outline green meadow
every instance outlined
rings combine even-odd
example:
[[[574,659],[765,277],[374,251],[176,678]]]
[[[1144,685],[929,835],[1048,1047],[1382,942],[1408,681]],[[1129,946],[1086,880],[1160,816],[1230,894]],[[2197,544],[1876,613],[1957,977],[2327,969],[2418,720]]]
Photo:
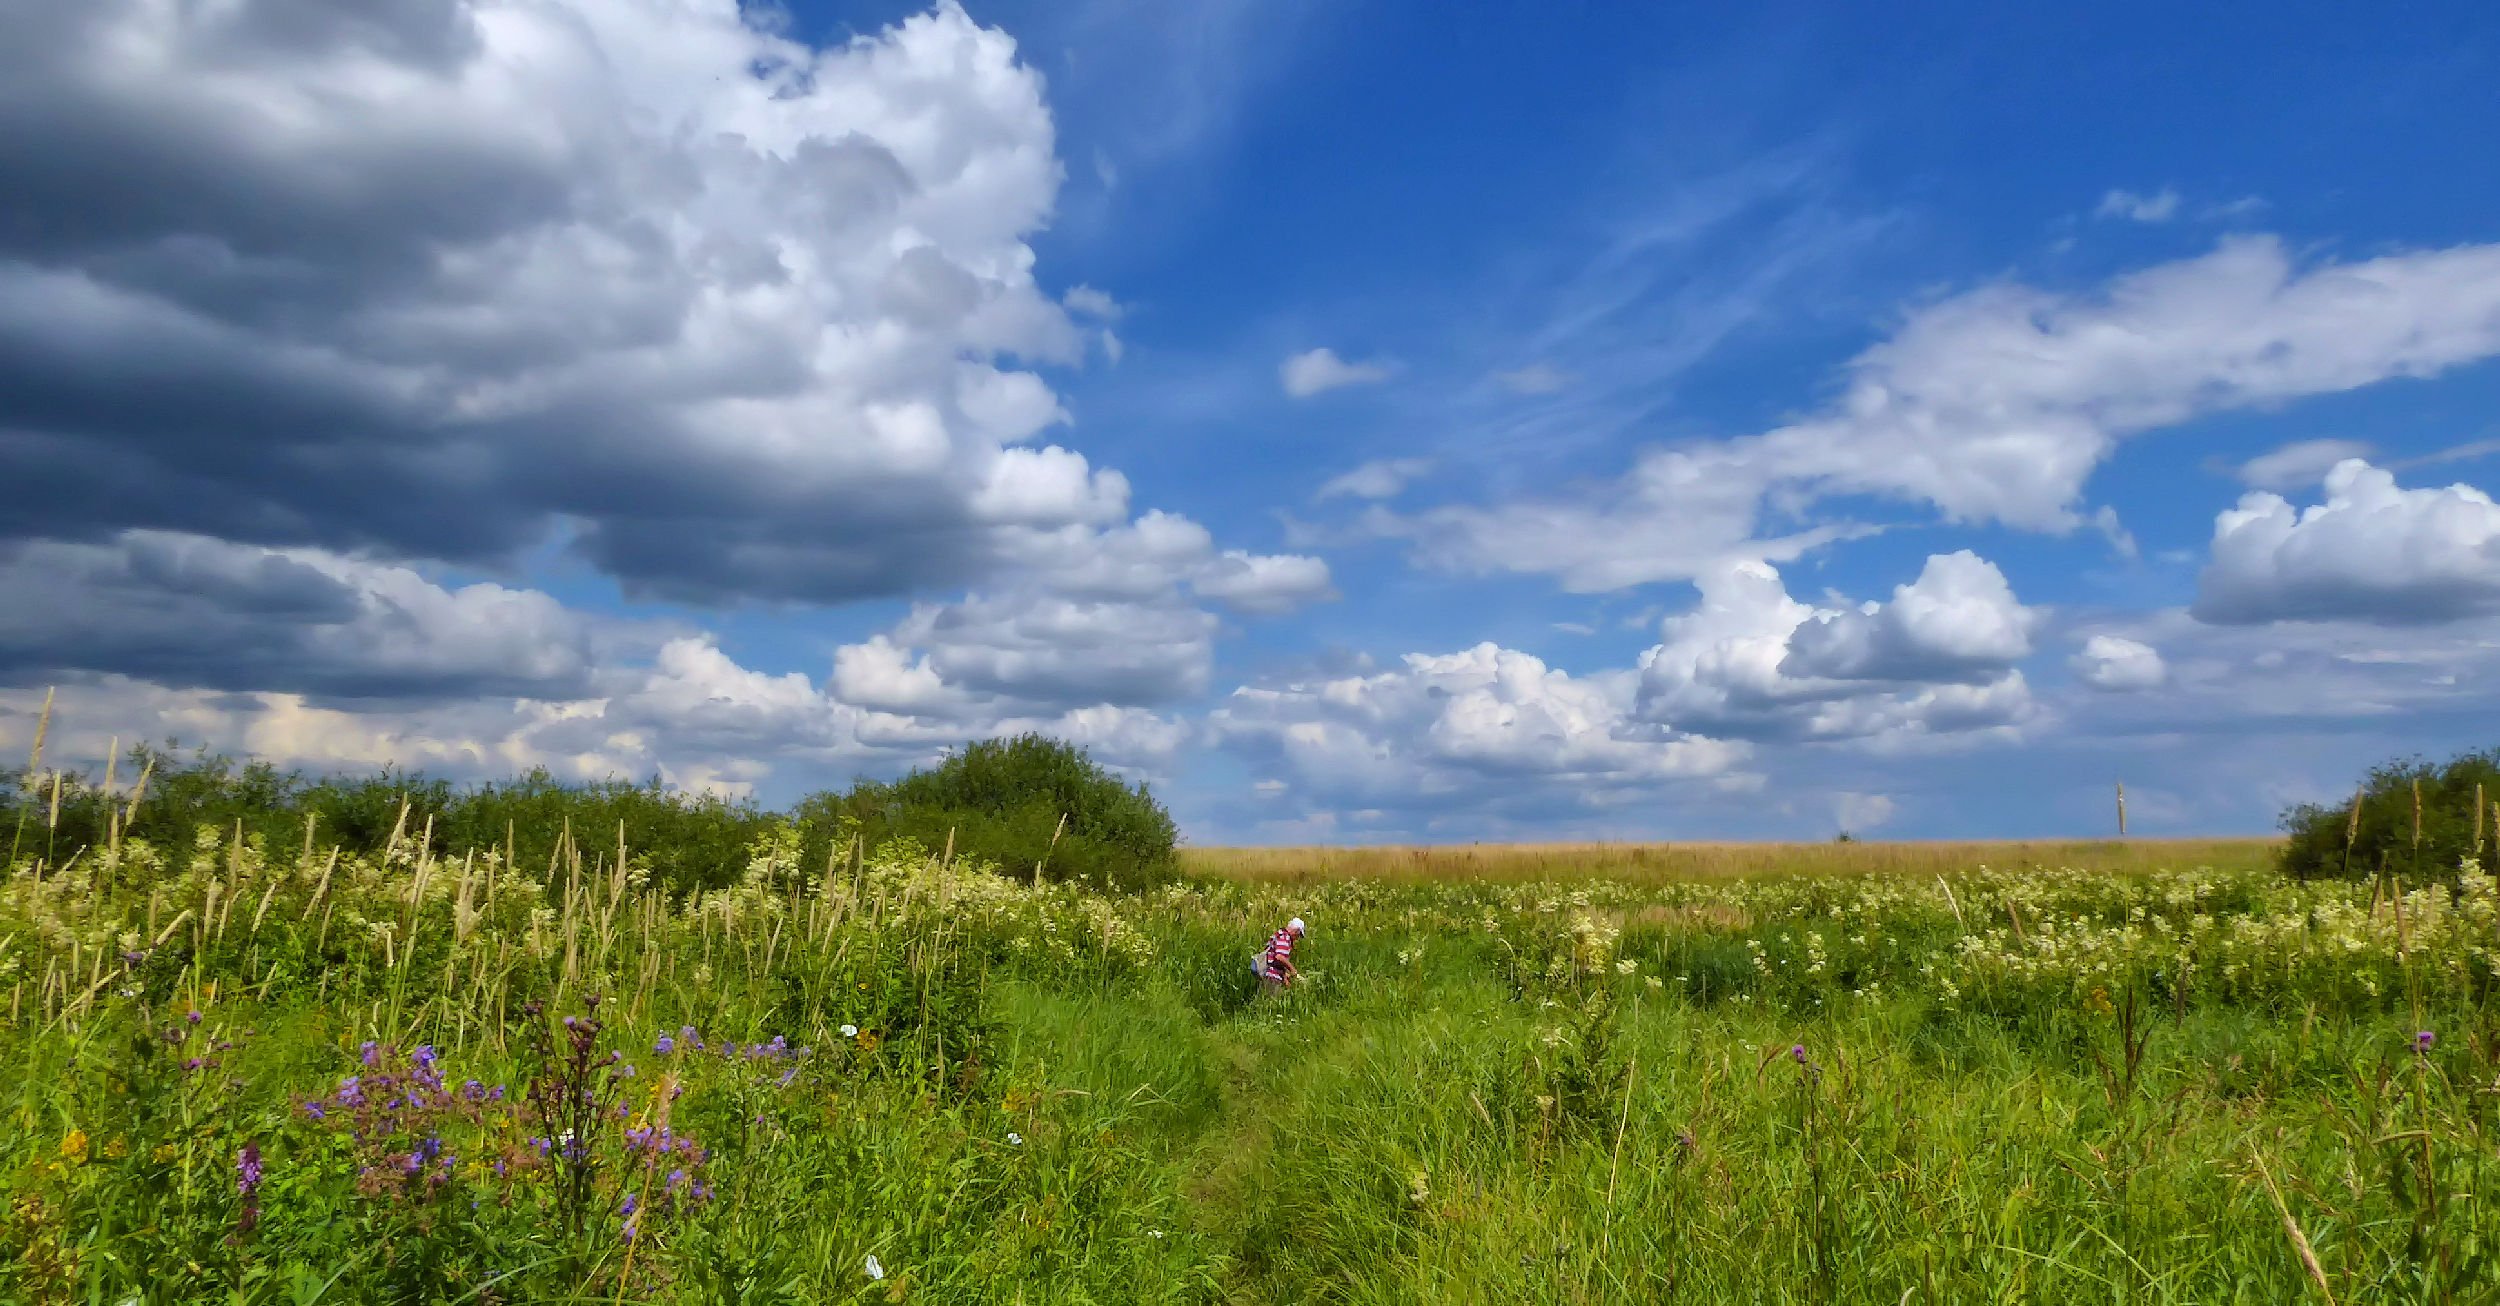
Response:
[[[688,884],[617,826],[505,824],[504,839],[457,847],[407,798],[371,847],[234,819],[142,838],[149,797],[82,789],[102,835],[64,850],[58,811],[24,804],[0,904],[0,1300],[38,1302],[1461,1302],[2484,1301],[2500,1293],[2494,1104],[2500,1101],[2500,894],[2472,857],[2359,879],[2290,879],[2264,844],[2184,846],[2207,861],[2148,868],[2142,848],[1982,850],[1866,848],[1857,870],[1823,849],[1681,877],[1544,859],[1541,874],[1320,874],[1249,855],[1117,890],[900,834],[872,841],[855,811],[824,824],[747,812],[741,863],[715,884]],[[1301,986],[1262,998],[1249,961],[1268,933],[1296,913],[1311,922]]]

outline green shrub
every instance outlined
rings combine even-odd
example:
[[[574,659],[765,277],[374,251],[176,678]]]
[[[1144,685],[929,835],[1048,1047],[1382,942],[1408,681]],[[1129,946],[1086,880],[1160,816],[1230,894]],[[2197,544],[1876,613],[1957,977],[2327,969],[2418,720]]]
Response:
[[[800,803],[796,814],[808,837],[801,864],[822,865],[845,816],[857,821],[861,835],[872,847],[894,838],[912,838],[933,849],[949,847],[997,863],[1006,874],[1078,881],[1125,892],[1152,887],[1177,879],[1177,826],[1146,785],[1131,785],[1075,746],[1034,734],[971,744],[932,769],[917,771],[889,785],[863,781],[847,795],[820,794]]]
[[[2333,807],[2302,803],[2286,810],[2280,823],[2289,837],[2280,855],[2282,869],[2296,876],[2372,876],[2383,868],[2399,874],[2448,872],[2480,845],[2488,857],[2496,805],[2500,805],[2500,749],[2464,753],[2439,766],[2416,757],[2387,762],[2369,772],[2359,793],[2357,818],[2351,802]],[[2419,793],[2419,839],[2416,835],[2416,786]],[[2479,814],[2485,838],[2478,840],[2475,823]]]

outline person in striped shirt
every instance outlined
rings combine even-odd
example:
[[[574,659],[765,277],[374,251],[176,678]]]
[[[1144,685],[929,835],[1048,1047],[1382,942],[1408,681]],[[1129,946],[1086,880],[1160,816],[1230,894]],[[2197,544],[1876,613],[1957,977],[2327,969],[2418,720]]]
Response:
[[[1286,926],[1272,937],[1253,964],[1264,991],[1280,990],[1291,985],[1300,975],[1292,960],[1293,948],[1305,932],[1305,923],[1298,917],[1289,921]]]

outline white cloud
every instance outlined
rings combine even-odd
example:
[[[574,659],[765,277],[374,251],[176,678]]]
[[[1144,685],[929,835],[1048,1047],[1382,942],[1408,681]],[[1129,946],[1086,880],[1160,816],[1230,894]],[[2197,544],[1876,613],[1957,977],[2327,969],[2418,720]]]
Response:
[[[2103,505],[2094,512],[2091,519],[2093,527],[2100,532],[2115,554],[2124,559],[2132,560],[2138,557],[2140,552],[2137,540],[2125,526],[2115,508],[2109,505]]]
[[[2160,686],[2167,677],[2167,668],[2159,652],[2148,644],[2116,635],[2096,634],[2089,637],[2072,660],[2072,665],[2079,679],[2095,689],[2120,692],[2147,690]]]
[[[1313,497],[1318,500],[1345,497],[1379,500],[1395,497],[1412,481],[1431,472],[1433,460],[1422,458],[1406,458],[1369,461],[1324,483]]]
[[[1759,741],[1828,742],[1864,754],[1901,754],[2013,738],[2042,717],[2015,662],[2029,653],[2036,616],[2016,601],[1993,566],[1969,554],[1939,555],[1887,602],[1826,611],[1791,599],[1765,563],[1736,564],[1702,581],[1700,605],[1665,622],[1665,642],[1644,655],[1639,667],[1574,675],[1523,652],[1486,643],[1452,654],[1407,654],[1395,668],[1239,687],[1208,717],[1211,737],[1273,769],[1271,799],[1293,794],[1321,815],[1364,803],[1405,813],[1425,825],[1455,819],[1475,827],[1550,822],[1565,813],[1608,811],[1688,781],[1745,793],[1764,779],[1743,769]],[[1879,817],[1869,798],[1855,819],[1870,827]]]
[[[1841,830],[1853,833],[1877,828],[1889,822],[1895,814],[1896,804],[1888,795],[1852,792],[1842,792],[1834,795],[1833,808],[1834,817]]]
[[[2157,193],[2145,195],[2122,189],[2113,189],[2105,193],[2095,210],[2095,216],[2103,218],[2117,218],[2146,223],[2160,223],[2168,221],[2178,213],[2181,196],[2173,189],[2166,187]]]
[[[739,665],[704,635],[663,641],[643,663],[606,665],[579,698],[473,697],[427,701],[337,699],[324,704],[297,693],[183,688],[121,675],[83,676],[62,683],[49,755],[67,765],[100,764],[108,741],[170,738],[319,770],[364,770],[387,764],[463,779],[502,778],[540,765],[568,780],[661,776],[668,784],[748,795],[769,784],[784,792],[847,784],[857,773],[926,765],[969,738],[1033,730],[1091,748],[1106,763],[1134,771],[1163,773],[1193,733],[1188,725],[1148,710],[1110,704],[965,716],[954,701],[855,703],[841,697],[839,685],[861,683],[856,656],[825,686],[798,672],[770,673]],[[41,689],[0,687],[0,719],[31,720]],[[909,697],[889,683],[882,687],[888,700]]]
[[[1377,362],[1355,363],[1341,359],[1332,349],[1323,347],[1290,356],[1279,366],[1280,383],[1287,394],[1297,399],[1310,397],[1336,388],[1377,383],[1386,380],[1390,374],[1386,366]]]
[[[2329,469],[2346,459],[2367,458],[2374,452],[2371,446],[2363,442],[2341,439],[2314,439],[2289,443],[2247,461],[2237,470],[2240,481],[2255,489],[2284,493],[2317,485]]]
[[[1574,678],[1530,655],[1488,643],[1447,655],[1408,654],[1399,667],[1381,673],[1238,688],[1209,719],[1217,738],[1273,753],[1307,792],[1325,793],[1332,804],[1357,798],[1403,808],[1447,802],[1460,793],[1495,800],[1574,803],[1599,791],[1719,775],[1744,759],[1745,746],[1706,739],[1643,740],[1622,735],[1633,686],[1626,672]]]
[[[1778,668],[1782,676],[1850,680],[1926,681],[1992,677],[2029,654],[2038,616],[2020,604],[1997,567],[1966,550],[1930,557],[1917,580],[1896,588],[1892,602],[1819,614],[1802,622],[1788,635],[1788,652]]]
[[[1897,588],[1891,603],[1822,610],[1789,597],[1775,568],[1759,561],[1730,564],[1699,580],[1700,604],[1663,622],[1663,642],[1642,655],[1635,717],[1671,731],[1726,737],[1865,742],[1886,747],[2022,726],[2037,715],[2023,676],[2012,664],[2027,654],[2036,617],[2018,603],[1992,564],[1965,553],[1932,557],[1916,582]]]
[[[1379,530],[1412,538],[1425,561],[1463,570],[1551,573],[1576,592],[1694,577],[1739,557],[1787,558],[1869,528],[1810,515],[1821,500],[1854,495],[1927,504],[1949,521],[2064,532],[2085,523],[2076,506],[2086,480],[2123,438],[2211,413],[2359,387],[2393,377],[2422,377],[2500,353],[2500,245],[2469,246],[2298,268],[2273,238],[2227,239],[2211,254],[2123,276],[2094,297],[2062,296],[2012,285],[1984,287],[1918,310],[1891,337],[1853,360],[1841,398],[1817,416],[1762,434],[1644,454],[1627,475],[1584,495],[1381,517]]]
[[[2298,511],[2279,495],[2255,491],[2216,518],[2211,561],[2201,575],[2195,614],[2205,621],[2236,624],[2306,620],[2350,620],[2403,624],[2448,621],[2500,612],[2500,507],[2484,492],[2460,483],[2441,489],[2403,490],[2390,473],[2356,458],[2337,463],[2324,477],[2325,502]]]
[[[1335,596],[1326,563],[1318,558],[1215,549],[1208,531],[1187,518],[1154,510],[1126,525],[1104,530],[1075,526],[1028,533],[1019,544],[1020,567],[991,587],[944,602],[919,603],[893,629],[837,651],[834,690],[843,700],[890,711],[967,721],[1100,706],[1140,708],[1195,696],[1206,689],[1219,622],[1197,602],[1207,599],[1248,614],[1273,616]]]
[[[1072,312],[1103,321],[1115,321],[1125,314],[1125,308],[1105,292],[1087,285],[1078,285],[1064,293],[1061,302]]]
[[[1540,395],[1554,393],[1567,387],[1574,379],[1571,375],[1549,364],[1535,363],[1523,367],[1494,373],[1494,380],[1513,393],[1524,395]]]
[[[1241,550],[1225,550],[1191,578],[1191,589],[1199,595],[1221,601],[1238,610],[1255,614],[1280,614],[1335,596],[1327,565],[1320,559],[1299,555],[1253,555]]]

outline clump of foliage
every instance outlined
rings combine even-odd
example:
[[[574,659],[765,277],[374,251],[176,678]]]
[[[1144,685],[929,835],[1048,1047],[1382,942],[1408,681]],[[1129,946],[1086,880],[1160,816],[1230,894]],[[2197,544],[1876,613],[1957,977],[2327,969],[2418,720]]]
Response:
[[[822,838],[848,817],[871,846],[896,838],[911,838],[930,848],[973,852],[1009,874],[1081,882],[1124,892],[1154,887],[1177,879],[1177,826],[1146,784],[1132,785],[1073,745],[1030,733],[1012,738],[974,743],[939,764],[886,785],[865,781],[846,796],[820,795],[800,804],[799,823]],[[811,848],[808,865],[823,857]]]
[[[104,850],[120,841],[183,848],[206,826],[272,852],[310,844],[377,856],[393,848],[441,857],[493,849],[507,866],[544,869],[617,846],[621,826],[634,864],[649,868],[649,886],[680,896],[737,884],[757,838],[786,825],[801,832],[797,863],[813,872],[848,857],[854,838],[868,851],[899,838],[985,860],[1013,873],[1132,891],[1175,880],[1177,826],[1144,785],[1132,786],[1075,746],[1030,734],[969,745],[940,765],[889,784],[865,779],[846,792],[821,791],[780,814],[749,801],[669,789],[658,779],[567,782],[540,768],[508,780],[465,785],[389,767],[366,776],[316,776],[216,754],[139,745],[115,761],[114,781],[73,771],[0,771],[0,817],[17,857],[39,857],[57,866],[81,849]]]
[[[2375,876],[2383,870],[2400,875],[2447,872],[2479,848],[2487,850],[2500,817],[2500,748],[2462,754],[2438,766],[2418,757],[2393,760],[2370,770],[2354,800],[2334,807],[2305,803],[2288,808],[2280,822],[2289,837],[2280,854],[2282,869],[2296,876]]]

